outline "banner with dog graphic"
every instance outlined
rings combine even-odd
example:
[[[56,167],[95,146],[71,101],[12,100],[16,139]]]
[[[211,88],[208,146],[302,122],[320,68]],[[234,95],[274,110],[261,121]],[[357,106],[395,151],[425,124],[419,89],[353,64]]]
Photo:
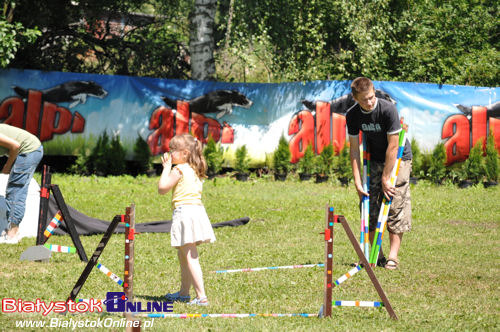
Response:
[[[210,135],[225,148],[230,167],[233,151],[242,144],[247,146],[254,167],[262,166],[276,148],[281,134],[287,138],[294,163],[302,157],[309,143],[317,154],[327,145],[332,143],[337,153],[346,143],[345,113],[354,103],[350,91],[350,81],[317,81],[268,84],[252,83],[233,83],[162,79],[142,77],[117,76],[10,69],[0,71],[0,122],[20,127],[38,136],[44,144],[45,153],[51,155],[76,155],[82,148],[90,146],[104,132],[119,137],[131,158],[134,143],[139,135],[147,140],[151,151],[155,156],[168,150],[169,140],[176,134],[190,132],[205,143]],[[415,138],[424,151],[430,151],[439,142],[444,142],[449,164],[467,159],[471,146],[492,132],[500,148],[500,88],[461,86],[416,83],[375,81],[376,96],[393,102],[409,127],[409,138]]]

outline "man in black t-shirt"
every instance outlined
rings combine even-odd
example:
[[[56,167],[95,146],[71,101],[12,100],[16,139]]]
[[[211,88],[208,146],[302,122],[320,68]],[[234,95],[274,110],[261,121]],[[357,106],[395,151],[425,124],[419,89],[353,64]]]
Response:
[[[386,262],[381,250],[379,264],[389,269],[396,269],[399,263],[398,254],[403,235],[403,233],[411,230],[411,203],[409,187],[409,177],[411,169],[411,146],[408,140],[406,141],[398,176],[395,187],[390,184],[390,177],[396,161],[399,142],[399,134],[401,127],[399,116],[395,105],[390,102],[376,97],[372,81],[364,77],[358,77],[352,82],[351,87],[353,97],[357,103],[346,113],[346,122],[349,136],[351,164],[354,177],[354,183],[360,199],[364,196],[370,196],[370,242],[372,242],[382,201],[384,196],[392,201],[387,223],[390,241],[390,253]],[[370,195],[363,190],[362,179],[362,164],[360,159],[359,136],[360,131],[365,135],[370,156]]]

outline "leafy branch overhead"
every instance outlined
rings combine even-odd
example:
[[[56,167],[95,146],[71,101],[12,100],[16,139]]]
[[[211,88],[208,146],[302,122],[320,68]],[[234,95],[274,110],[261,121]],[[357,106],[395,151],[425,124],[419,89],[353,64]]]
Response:
[[[191,67],[203,36],[212,45],[216,71],[207,77],[223,81],[268,82],[311,80],[348,80],[360,75],[368,76],[375,80],[410,81],[485,86],[498,85],[499,69],[498,19],[499,2],[490,0],[478,2],[457,0],[452,3],[438,0],[420,1],[383,1],[369,2],[345,0],[311,0],[305,5],[299,1],[277,0],[242,1],[145,0],[117,1],[112,0],[56,1],[47,6],[44,1],[27,0],[7,3],[0,18],[0,65],[17,68],[188,79],[192,77]],[[207,13],[212,32],[206,33],[194,30],[201,27],[195,17]],[[206,69],[214,70],[212,62]]]

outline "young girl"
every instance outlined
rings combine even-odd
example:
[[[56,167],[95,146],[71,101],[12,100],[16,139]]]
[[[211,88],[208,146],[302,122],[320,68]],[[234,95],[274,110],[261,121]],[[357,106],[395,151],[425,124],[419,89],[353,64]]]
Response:
[[[198,257],[197,244],[215,242],[215,236],[201,199],[202,185],[206,170],[206,163],[203,156],[201,142],[189,134],[184,134],[173,137],[169,144],[170,154],[166,153],[162,156],[163,171],[158,184],[158,191],[161,196],[173,189],[172,200],[173,214],[171,232],[171,245],[177,249],[181,272],[181,286],[178,292],[165,294],[167,301],[179,301],[197,305],[208,305],[208,301],[205,293],[202,272]],[[189,290],[192,285],[196,293],[196,298],[190,302]],[[172,163],[177,165],[172,169]]]

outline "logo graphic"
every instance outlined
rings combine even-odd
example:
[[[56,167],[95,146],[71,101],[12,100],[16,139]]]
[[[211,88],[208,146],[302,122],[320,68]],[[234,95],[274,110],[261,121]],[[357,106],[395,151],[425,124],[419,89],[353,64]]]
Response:
[[[124,292],[107,292],[106,298],[104,302],[107,312],[169,312],[173,312],[173,302],[146,302],[144,309],[142,302],[129,302]]]
[[[103,303],[106,305],[106,310],[109,312],[124,312],[125,310],[125,304],[127,300],[128,302],[128,298],[126,297],[124,292],[107,292],[106,299]]]

